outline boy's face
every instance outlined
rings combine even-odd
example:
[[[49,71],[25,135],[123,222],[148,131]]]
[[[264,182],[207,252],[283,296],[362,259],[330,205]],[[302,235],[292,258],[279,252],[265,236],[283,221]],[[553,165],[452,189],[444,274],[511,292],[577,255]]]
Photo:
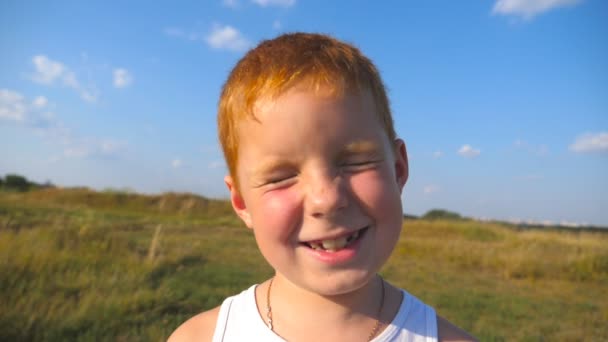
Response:
[[[335,295],[350,292],[366,284],[387,260],[398,239],[402,224],[401,191],[408,177],[407,159],[404,143],[400,140],[390,142],[377,117],[372,96],[368,91],[336,97],[323,96],[323,89],[313,92],[294,87],[275,100],[262,100],[257,103],[255,115],[258,120],[247,120],[239,125],[239,157],[237,166],[240,192],[234,186],[234,181],[228,176],[226,182],[231,192],[231,199],[236,212],[253,231],[261,252],[277,273],[299,287],[325,295]]]

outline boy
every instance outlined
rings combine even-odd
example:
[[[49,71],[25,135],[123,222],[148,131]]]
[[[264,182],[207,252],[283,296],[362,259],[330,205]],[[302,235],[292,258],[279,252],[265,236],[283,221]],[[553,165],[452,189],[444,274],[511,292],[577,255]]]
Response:
[[[275,271],[275,277],[226,300],[221,306],[191,318],[174,332],[169,341],[372,341],[437,341],[474,340],[470,336],[435,314],[434,310],[406,292],[392,286],[376,275],[395,247],[402,228],[401,192],[408,178],[408,166],[405,143],[396,137],[385,89],[374,65],[354,47],[324,35],[293,33],[263,42],[245,55],[232,71],[221,93],[218,117],[219,135],[229,170],[225,179],[234,211],[253,232],[261,253]]]

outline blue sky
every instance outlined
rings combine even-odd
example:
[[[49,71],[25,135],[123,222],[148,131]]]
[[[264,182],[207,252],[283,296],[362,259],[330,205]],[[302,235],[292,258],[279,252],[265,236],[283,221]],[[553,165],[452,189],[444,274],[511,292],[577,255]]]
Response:
[[[49,180],[60,186],[83,185],[98,189],[127,188],[141,192],[188,191],[212,197],[227,197],[222,180],[225,170],[215,131],[215,114],[219,91],[230,69],[249,47],[283,32],[306,31],[328,33],[356,45],[378,65],[389,91],[398,134],[406,141],[410,158],[410,178],[403,196],[405,213],[420,215],[433,208],[443,208],[478,218],[545,221],[608,225],[608,2],[601,0],[367,1],[245,0],[159,2],[2,1],[0,12],[0,174],[18,173],[39,182]]]

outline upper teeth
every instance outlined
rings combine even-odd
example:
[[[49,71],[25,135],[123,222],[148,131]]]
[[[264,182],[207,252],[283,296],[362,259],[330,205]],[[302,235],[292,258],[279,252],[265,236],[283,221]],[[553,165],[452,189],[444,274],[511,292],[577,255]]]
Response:
[[[356,239],[359,235],[359,230],[353,234],[348,236],[344,236],[336,239],[328,240],[323,240],[309,243],[312,248],[316,250],[321,250],[321,249],[333,252],[340,250],[346,246],[347,244]]]

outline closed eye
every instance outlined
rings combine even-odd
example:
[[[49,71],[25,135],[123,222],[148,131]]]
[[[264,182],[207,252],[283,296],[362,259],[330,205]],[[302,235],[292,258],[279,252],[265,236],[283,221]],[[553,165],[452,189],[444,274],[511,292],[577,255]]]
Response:
[[[280,183],[289,179],[293,177],[289,176],[287,177],[280,177],[268,179],[265,183],[266,184],[275,184]]]
[[[379,160],[362,160],[360,161],[348,161],[342,164],[342,167],[346,169],[346,170],[357,171],[364,170],[376,167],[378,163],[382,162]]]
[[[345,163],[345,166],[360,166],[370,164],[375,162],[373,161],[359,161],[355,162],[351,162]]]
[[[262,185],[262,186],[267,187],[273,188],[282,187],[288,185],[295,179],[296,175],[286,175],[288,176],[283,176],[271,177],[264,181]]]

